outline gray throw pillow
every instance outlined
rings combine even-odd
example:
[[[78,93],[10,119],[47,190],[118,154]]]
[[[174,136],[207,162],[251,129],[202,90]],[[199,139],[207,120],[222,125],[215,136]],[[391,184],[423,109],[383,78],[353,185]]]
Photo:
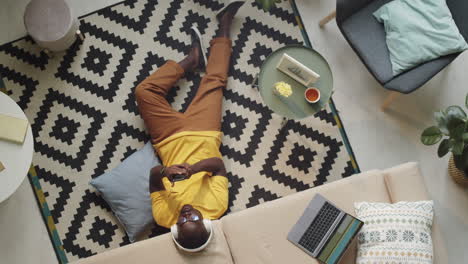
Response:
[[[143,148],[137,151],[127,158],[118,166],[109,172],[107,172],[96,178],[91,180],[90,184],[98,190],[109,205],[116,216],[125,228],[131,242],[135,241],[137,236],[150,224],[154,222],[149,191],[149,176],[151,168],[160,164],[159,160],[156,156],[150,141]]]

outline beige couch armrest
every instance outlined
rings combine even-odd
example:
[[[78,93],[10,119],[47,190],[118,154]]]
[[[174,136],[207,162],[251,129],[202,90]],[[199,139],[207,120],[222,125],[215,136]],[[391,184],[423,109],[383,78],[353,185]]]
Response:
[[[404,164],[382,171],[383,172],[390,197],[393,203],[400,201],[409,201],[430,200],[424,181],[417,163],[415,162],[412,162]],[[438,225],[437,216],[435,213],[432,230],[432,236],[434,252],[434,263],[448,263],[447,251],[445,246],[440,228]]]

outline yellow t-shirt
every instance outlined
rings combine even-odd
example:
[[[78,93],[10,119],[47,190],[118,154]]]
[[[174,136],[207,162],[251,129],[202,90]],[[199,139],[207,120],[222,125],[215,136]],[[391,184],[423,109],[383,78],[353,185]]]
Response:
[[[152,207],[153,216],[156,222],[160,225],[167,228],[176,223],[182,206],[186,204],[190,204],[202,213],[204,219],[217,219],[227,210],[228,202],[228,181],[226,177],[222,176],[211,176],[206,172],[201,172],[191,176],[191,178],[187,180],[176,182],[173,188],[168,178],[163,178],[163,182],[165,190],[151,193]],[[221,132],[213,131],[186,131],[172,135],[161,142],[154,145],[164,166],[168,166],[185,163],[192,164],[205,159],[215,157],[222,158],[219,149],[221,142]]]

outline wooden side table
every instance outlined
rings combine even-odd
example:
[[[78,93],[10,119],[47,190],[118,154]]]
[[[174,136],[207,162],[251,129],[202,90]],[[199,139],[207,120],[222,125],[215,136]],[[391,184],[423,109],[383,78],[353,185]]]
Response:
[[[33,152],[33,139],[31,127],[29,125],[24,142],[22,145],[0,140],[0,160],[6,169],[0,172],[0,202],[2,202],[12,195],[17,189],[23,181],[27,174],[31,165]],[[2,92],[0,92],[0,113],[5,114],[19,118],[27,119],[24,113],[18,105],[8,96]]]
[[[27,6],[24,15],[24,22],[27,32],[39,46],[43,48],[45,53],[49,54],[52,52],[56,52],[65,50],[73,44],[78,36],[83,40],[85,38],[78,28],[78,21],[73,12],[65,0],[31,0]]]

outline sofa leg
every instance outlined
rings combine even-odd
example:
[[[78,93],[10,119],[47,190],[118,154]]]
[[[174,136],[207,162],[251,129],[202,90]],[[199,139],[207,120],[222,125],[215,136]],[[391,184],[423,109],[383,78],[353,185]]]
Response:
[[[393,91],[390,92],[390,93],[385,99],[382,105],[381,106],[381,111],[385,112],[391,103],[398,98],[401,94],[401,93]]]
[[[320,19],[319,26],[322,28],[329,22],[336,17],[336,10],[334,11],[327,16],[321,20]]]

